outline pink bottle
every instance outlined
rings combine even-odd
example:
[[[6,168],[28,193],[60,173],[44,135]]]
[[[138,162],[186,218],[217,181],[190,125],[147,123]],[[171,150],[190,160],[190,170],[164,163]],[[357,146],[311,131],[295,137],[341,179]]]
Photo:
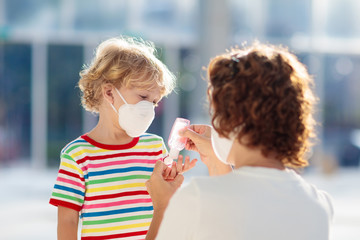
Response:
[[[184,149],[187,141],[187,138],[181,137],[179,135],[179,130],[185,128],[190,125],[190,120],[182,118],[176,118],[169,136],[168,145],[170,149],[170,151],[169,156],[168,156],[164,159],[164,163],[168,165],[172,164],[173,160],[178,158],[179,152]]]

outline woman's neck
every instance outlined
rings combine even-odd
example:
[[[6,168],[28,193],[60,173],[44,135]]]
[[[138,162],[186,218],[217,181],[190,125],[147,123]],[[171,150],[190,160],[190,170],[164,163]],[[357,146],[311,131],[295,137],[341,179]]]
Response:
[[[249,148],[235,140],[232,147],[228,160],[232,164],[233,164],[235,168],[239,168],[245,166],[259,167],[272,168],[283,170],[285,169],[285,167],[281,160],[277,159],[274,154],[270,154],[265,157],[262,153],[260,148]]]

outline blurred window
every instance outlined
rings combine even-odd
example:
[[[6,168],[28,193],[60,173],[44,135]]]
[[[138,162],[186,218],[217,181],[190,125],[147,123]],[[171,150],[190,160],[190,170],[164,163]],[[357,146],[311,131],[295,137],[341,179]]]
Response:
[[[354,138],[356,132],[359,132],[360,126],[360,110],[359,106],[360,100],[360,86],[359,82],[360,70],[360,56],[350,55],[333,54],[324,56],[324,99],[323,114],[324,118],[323,129],[324,134],[323,139],[323,145],[327,152],[332,152],[338,158],[338,163],[342,166],[359,166],[360,160],[360,147],[358,144],[358,137]]]
[[[324,77],[326,84],[324,85],[325,99],[325,126],[330,125],[340,125],[360,128],[360,109],[358,103],[360,103],[360,86],[359,82],[360,70],[360,56],[348,55],[326,55],[324,64],[325,66]]]
[[[163,120],[164,114],[164,102],[168,100],[167,99],[166,97],[160,101],[158,105],[155,109],[155,116],[154,120],[147,131],[149,133],[156,134],[160,136],[165,137],[165,134],[170,134],[168,133],[164,133],[163,130],[164,118]],[[156,49],[156,55],[158,58],[159,59],[166,64],[164,61],[165,51],[164,49],[159,46],[157,47],[160,47]]]
[[[327,25],[326,26],[327,34],[331,36],[338,37],[360,37],[360,20],[359,16],[360,6],[360,1],[356,0],[329,0],[328,2],[327,17],[326,21]]]
[[[239,34],[242,36],[253,36],[257,33],[253,32],[256,31],[253,26],[257,23],[252,22],[252,17],[256,14],[258,18],[262,18],[252,11],[252,6],[255,4],[250,0],[246,0],[240,1],[236,0],[232,0],[230,1],[229,1],[231,8],[230,6],[229,10],[231,13],[231,19],[232,31],[235,35]]]
[[[294,35],[302,34],[303,35],[309,35],[310,31],[311,11],[311,0],[271,0],[262,2],[267,3],[268,7],[265,19],[266,27],[266,35],[269,37],[273,37],[277,38],[282,37],[291,37]]]
[[[78,30],[106,31],[112,30],[117,31],[124,29],[126,24],[126,18],[128,13],[126,8],[127,6],[125,0],[104,0],[100,1],[96,0],[78,0],[73,3],[75,6],[74,28]]]
[[[154,0],[152,1],[147,1],[144,8],[143,21],[145,25],[157,25],[165,27],[169,27],[169,25],[174,25],[174,19],[176,10],[175,7],[174,1],[158,0]]]
[[[83,50],[82,46],[70,45],[50,45],[48,52],[48,137],[48,157],[50,165],[58,165],[59,157],[61,149],[70,141],[81,135],[82,127],[82,107],[81,107],[79,90],[77,87],[77,83],[79,79],[79,72],[83,64]]]
[[[24,44],[20,44],[0,43],[0,128],[0,163],[7,163],[12,160],[29,159],[30,151],[30,135],[31,123],[30,118],[31,107],[30,103],[31,79],[31,49],[30,45]]]
[[[46,0],[5,0],[6,12],[6,22],[12,27],[26,27],[36,29],[47,29],[56,28],[59,24],[59,11],[58,11],[61,0],[54,0],[50,1]]]
[[[194,104],[193,97],[195,94],[199,94],[199,91],[202,95],[205,91],[205,89],[199,89],[198,81],[201,73],[205,77],[205,72],[203,71],[201,72],[200,59],[195,50],[195,49],[186,48],[182,48],[180,51],[180,75],[178,79],[179,94],[180,102],[180,115],[186,118],[192,118],[190,111],[192,105]],[[196,103],[201,111],[203,109],[206,99],[203,99],[204,101],[200,103]]]

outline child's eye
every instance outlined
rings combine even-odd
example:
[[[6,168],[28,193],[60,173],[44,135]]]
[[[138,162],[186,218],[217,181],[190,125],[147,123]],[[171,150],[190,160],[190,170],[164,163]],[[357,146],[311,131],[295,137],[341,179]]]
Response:
[[[147,96],[139,95],[141,99],[145,100],[146,98],[147,100]]]

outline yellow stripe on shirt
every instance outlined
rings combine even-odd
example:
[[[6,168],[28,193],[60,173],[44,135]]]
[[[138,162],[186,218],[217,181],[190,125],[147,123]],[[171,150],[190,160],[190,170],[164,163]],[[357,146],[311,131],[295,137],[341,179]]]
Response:
[[[128,183],[130,184],[125,184],[112,186],[102,187],[95,188],[91,188],[87,189],[87,193],[91,193],[104,191],[108,191],[122,189],[127,188],[144,187],[145,187],[145,183]]]
[[[97,153],[108,152],[111,150],[101,149],[83,149],[81,150],[76,152],[70,155],[74,160],[76,157],[85,153]]]
[[[152,149],[159,148],[163,146],[163,144],[159,143],[161,144],[147,145],[138,145],[133,147],[132,149]]]
[[[82,229],[82,233],[90,233],[101,232],[105,232],[119,230],[130,229],[135,228],[146,227],[150,226],[150,222],[145,222],[147,223],[141,223],[126,225],[110,227],[103,228],[87,229]]]
[[[79,174],[83,176],[84,175],[82,170],[74,165],[71,164],[63,161],[61,163],[62,167],[63,166],[76,170]]]

